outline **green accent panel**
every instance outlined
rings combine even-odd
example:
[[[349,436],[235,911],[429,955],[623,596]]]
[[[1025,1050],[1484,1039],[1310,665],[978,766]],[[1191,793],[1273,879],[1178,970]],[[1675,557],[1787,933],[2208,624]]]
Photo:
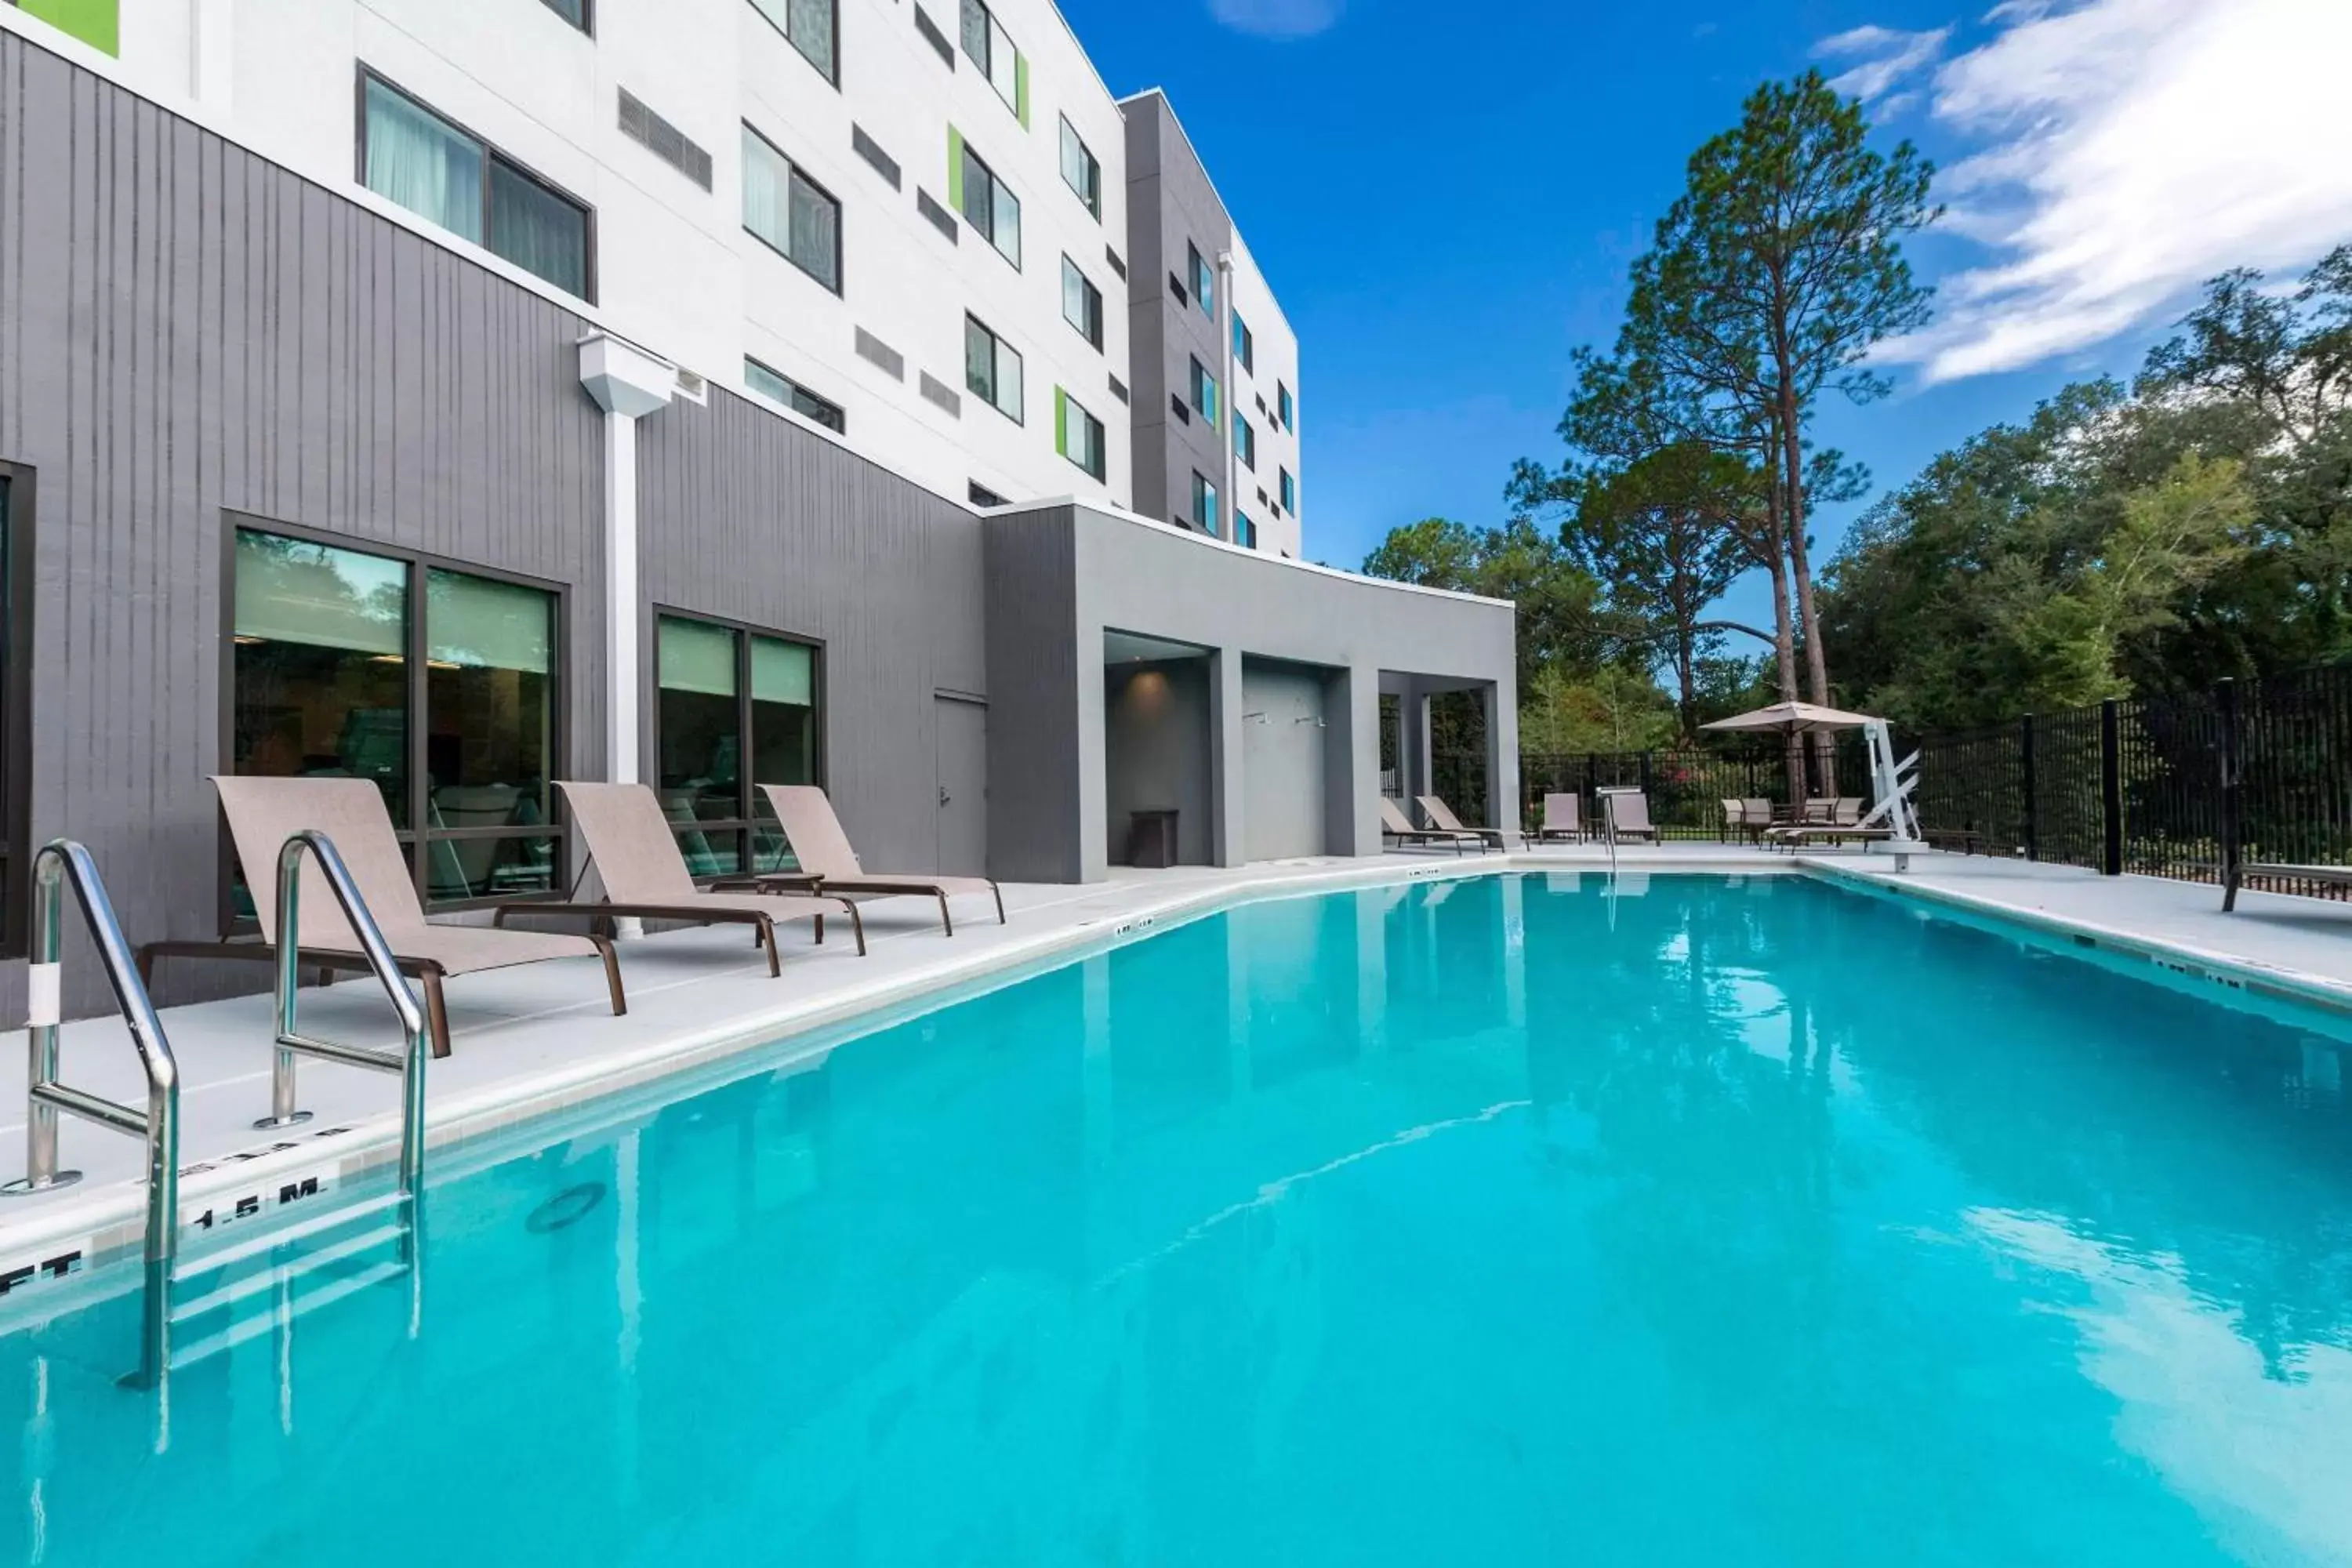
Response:
[[[1017,119],[1025,130],[1031,125],[1029,75],[1029,63],[1025,56],[1015,52],[1015,110]]]
[[[1057,385],[1055,389],[1055,432],[1057,454],[1066,458],[1069,457],[1068,441],[1068,398],[1066,389]]]
[[[950,208],[960,214],[964,211],[964,141],[959,130],[951,124],[948,127],[949,142],[949,159],[948,184]]]
[[[110,56],[119,56],[120,0],[17,0],[22,12],[47,23]]]

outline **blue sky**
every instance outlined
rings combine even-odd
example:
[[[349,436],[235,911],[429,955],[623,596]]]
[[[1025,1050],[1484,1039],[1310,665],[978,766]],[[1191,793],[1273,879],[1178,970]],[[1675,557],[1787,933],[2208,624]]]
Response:
[[[1894,399],[1826,413],[1821,434],[1869,465],[1882,491],[1986,423],[2021,416],[2070,378],[2133,369],[2210,273],[2242,259],[2290,272],[2352,233],[2352,161],[2290,151],[2296,137],[2341,149],[2324,80],[2310,81],[2312,108],[2287,104],[2300,64],[2352,46],[2343,0],[2019,0],[1963,9],[1928,0],[1475,0],[1437,9],[1390,0],[1063,0],[1063,8],[1116,93],[1165,87],[1300,336],[1307,554],[1353,567],[1391,526],[1435,514],[1491,524],[1514,458],[1557,459],[1570,351],[1614,337],[1628,266],[1678,190],[1689,152],[1734,121],[1755,84],[1819,64],[1872,99],[1876,115],[1953,171],[1951,226],[1913,247],[1915,267],[1945,295],[1939,328],[1899,355]],[[1768,614],[1760,591],[1743,585],[1732,607]],[[1824,543],[1842,535],[1852,508],[1820,521]]]

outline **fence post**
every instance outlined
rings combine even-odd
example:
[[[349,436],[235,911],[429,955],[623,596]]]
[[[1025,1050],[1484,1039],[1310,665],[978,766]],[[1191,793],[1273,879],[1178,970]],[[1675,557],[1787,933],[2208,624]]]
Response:
[[[2111,698],[2101,704],[2101,770],[2104,837],[2102,871],[2106,876],[2120,876],[2124,868],[2125,824],[2120,751],[2120,703]]]
[[[2233,910],[2243,864],[2242,775],[2243,758],[2239,690],[2233,679],[2224,678],[2216,684],[2215,694],[2221,726],[2221,875],[2224,885],[2224,912]]]
[[[2025,858],[2030,862],[2039,860],[2039,831],[2035,720],[2031,713],[2021,720],[2021,790]]]
[[[1642,792],[1645,799],[1652,794],[1652,763],[1653,753],[1645,749],[1641,754],[1639,775]]]

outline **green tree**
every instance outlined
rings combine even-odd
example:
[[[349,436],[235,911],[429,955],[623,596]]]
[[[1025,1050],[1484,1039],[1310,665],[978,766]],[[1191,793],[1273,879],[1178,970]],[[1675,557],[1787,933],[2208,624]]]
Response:
[[[2123,694],[2201,689],[2224,674],[2255,679],[2352,655],[2352,384],[2346,377],[2346,326],[2352,321],[2352,251],[2337,251],[2291,290],[2241,270],[2214,279],[2177,339],[2158,348],[2131,388],[2108,380],[2067,387],[2019,424],[1996,426],[1946,453],[1867,513],[1828,574],[1822,614],[1853,700],[1929,730],[1969,726]]]
[[[1684,442],[1662,447],[1626,465],[1581,468],[1572,464],[1550,474],[1522,459],[1508,489],[1509,500],[1523,511],[1564,513],[1559,535],[1569,555],[1601,584],[1607,612],[1604,631],[1648,660],[1663,659],[1674,677],[1684,732],[1695,735],[1698,664],[1717,651],[1725,633],[1738,632],[1771,644],[1773,634],[1708,615],[1713,605],[1755,562],[1739,526],[1755,505],[1754,474],[1743,463],[1696,443]]]
[[[1925,323],[1930,295],[1914,280],[1901,245],[1940,214],[1929,202],[1933,168],[1906,141],[1883,155],[1868,146],[1868,124],[1859,101],[1843,99],[1815,71],[1787,84],[1766,84],[1747,99],[1739,125],[1705,143],[1690,161],[1685,191],[1660,222],[1653,250],[1635,265],[1627,343],[1748,441],[1763,441],[1777,472],[1778,531],[1788,556],[1810,696],[1825,704],[1832,696],[1810,553],[1806,429],[1821,394],[1832,390],[1860,403],[1884,395],[1888,383],[1864,361],[1872,347]]]
[[[1601,622],[1599,585],[1558,541],[1524,520],[1481,531],[1451,520],[1433,518],[1393,529],[1362,563],[1365,574],[1514,602],[1517,607],[1517,671],[1521,692],[1528,690],[1538,673],[1546,668],[1591,668],[1601,659],[1605,638]]]

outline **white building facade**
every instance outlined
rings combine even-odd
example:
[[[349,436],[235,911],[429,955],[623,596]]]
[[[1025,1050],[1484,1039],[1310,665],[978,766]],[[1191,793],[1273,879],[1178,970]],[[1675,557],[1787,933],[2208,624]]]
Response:
[[[676,364],[690,399],[709,382],[749,394],[940,496],[979,508],[1065,495],[1187,522],[1171,508],[1138,504],[1131,288],[1164,284],[1160,268],[1130,269],[1127,117],[1051,0],[33,0],[10,16],[29,37],[327,188],[407,225]],[[1225,539],[1255,521],[1265,547],[1297,552],[1295,504],[1278,524],[1279,472],[1298,475],[1295,413],[1286,427],[1264,368],[1231,401],[1254,427],[1258,468],[1223,476]],[[1265,285],[1234,239],[1235,297],[1264,358],[1282,362],[1295,400],[1297,348]],[[1250,440],[1220,423],[1223,446]]]

